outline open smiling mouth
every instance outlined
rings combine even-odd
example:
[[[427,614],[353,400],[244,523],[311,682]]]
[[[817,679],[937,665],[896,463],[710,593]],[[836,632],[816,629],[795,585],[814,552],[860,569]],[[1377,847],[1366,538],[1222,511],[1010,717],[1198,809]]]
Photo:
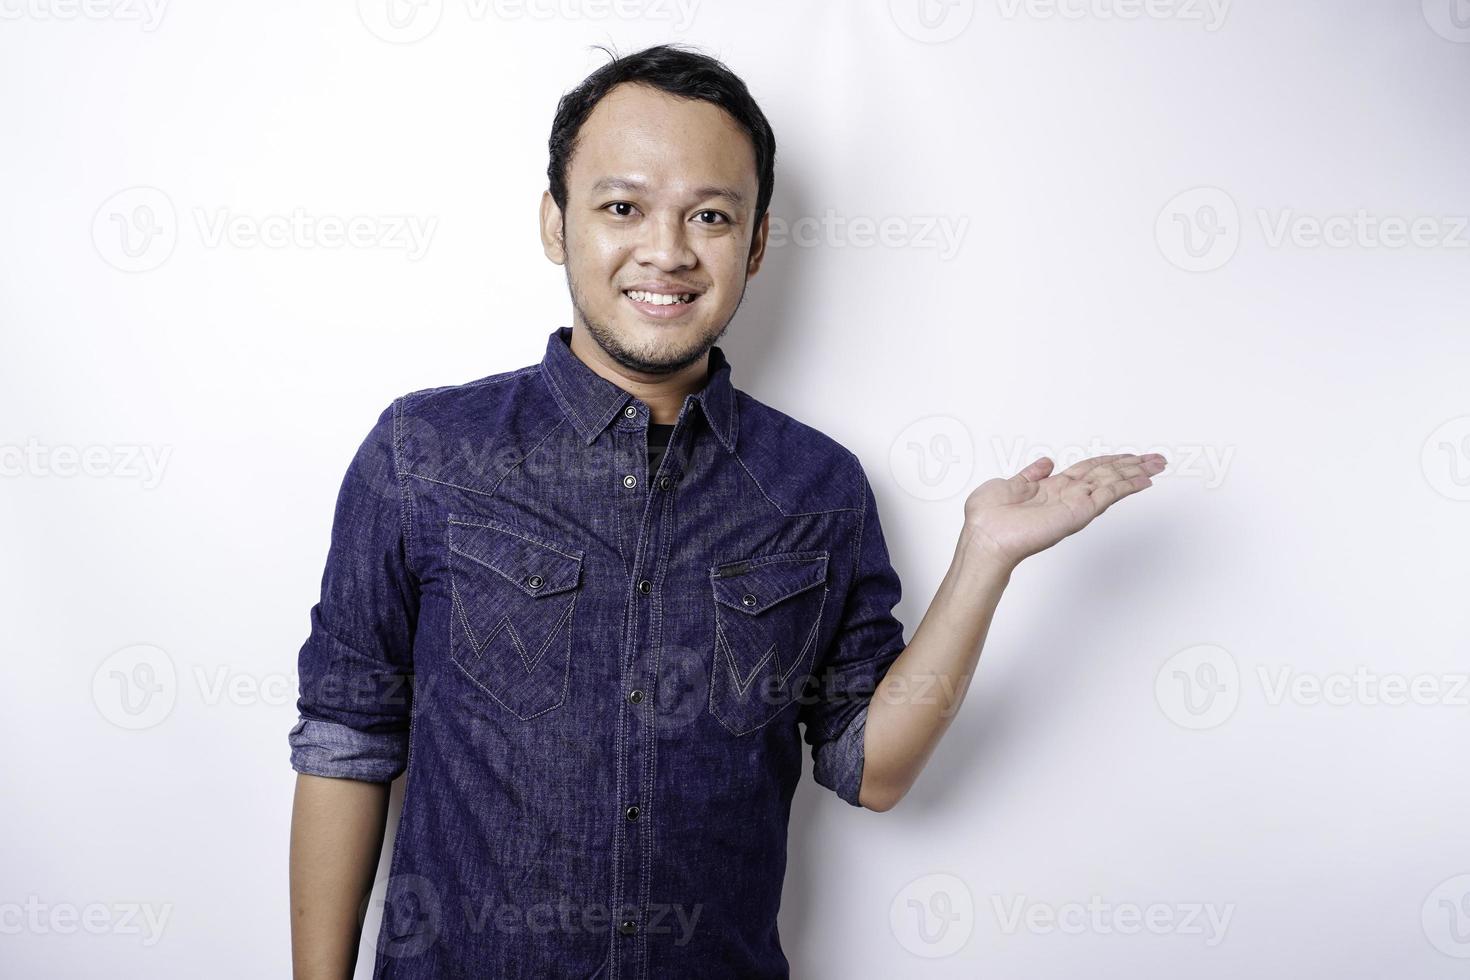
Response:
[[[638,312],[651,318],[664,320],[677,318],[686,315],[697,302],[701,294],[695,293],[666,294],[635,289],[623,290],[623,295]]]

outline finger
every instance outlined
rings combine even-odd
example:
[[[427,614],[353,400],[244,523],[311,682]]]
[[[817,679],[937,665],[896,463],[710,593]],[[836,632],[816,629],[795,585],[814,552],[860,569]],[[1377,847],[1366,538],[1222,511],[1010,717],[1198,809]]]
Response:
[[[1127,463],[1124,459],[1113,463],[1103,464],[1085,476],[1081,482],[1086,485],[1100,486],[1141,476],[1150,477],[1163,468],[1161,463]]]
[[[1140,486],[1146,486],[1151,484],[1151,478],[1163,472],[1167,465],[1165,458],[1158,454],[1150,454],[1140,458],[1140,463],[1116,467],[1116,471],[1124,479],[1137,481],[1140,477],[1148,481]]]
[[[1100,513],[1118,500],[1151,486],[1153,481],[1144,473],[1130,478],[1117,480],[1093,487],[1089,492],[1089,497],[1096,509],[1095,514]]]
[[[1129,454],[1120,456],[1108,462],[1099,463],[1095,468],[1084,474],[1080,479],[1082,483],[1090,485],[1099,485],[1141,475],[1152,476],[1162,471],[1166,464],[1163,457],[1158,454],[1150,454],[1143,456]]]
[[[1083,475],[1100,465],[1117,460],[1124,459],[1129,454],[1113,454],[1088,458],[1080,461],[1067,468],[1059,475],[1073,479],[1081,479]]]
[[[1048,457],[1041,457],[1026,466],[1013,477],[1014,481],[1025,483],[1033,483],[1047,477],[1055,463]]]
[[[1158,453],[1140,454],[1113,454],[1089,458],[1071,466],[1060,475],[1074,479],[1085,479],[1091,471],[1108,466],[1116,468],[1129,465],[1137,465],[1142,467],[1152,475],[1162,471],[1168,465],[1165,457]]]

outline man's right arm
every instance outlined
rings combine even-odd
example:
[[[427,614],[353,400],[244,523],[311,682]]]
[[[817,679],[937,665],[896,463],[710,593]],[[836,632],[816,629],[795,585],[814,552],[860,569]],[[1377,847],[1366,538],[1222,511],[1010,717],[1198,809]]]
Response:
[[[294,980],[348,980],[355,968],[361,928],[359,912],[370,893],[383,842],[389,795],[389,784],[298,774],[292,815],[290,850],[290,901]]]
[[[412,696],[412,643],[419,610],[419,585],[411,570],[408,550],[411,539],[397,450],[399,400],[384,411],[357,451],[339,490],[319,602],[311,609],[311,631],[299,654],[299,720],[290,732],[291,764],[297,773],[291,828],[290,891],[293,966],[297,980],[346,980],[352,975],[359,946],[363,907],[371,889],[383,844],[390,785],[407,768]]]

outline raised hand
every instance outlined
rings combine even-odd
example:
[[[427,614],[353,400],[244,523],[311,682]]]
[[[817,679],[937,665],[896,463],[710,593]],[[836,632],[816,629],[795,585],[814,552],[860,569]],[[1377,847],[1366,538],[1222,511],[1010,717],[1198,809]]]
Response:
[[[1078,531],[1118,500],[1152,485],[1151,477],[1166,468],[1164,456],[1153,453],[1144,455],[1120,454],[1097,456],[1080,461],[1059,474],[1049,475],[1055,463],[1048,457],[1037,459],[1011,478],[995,478],[982,483],[968,497],[965,504],[966,526],[963,538],[989,558],[1009,568]]]

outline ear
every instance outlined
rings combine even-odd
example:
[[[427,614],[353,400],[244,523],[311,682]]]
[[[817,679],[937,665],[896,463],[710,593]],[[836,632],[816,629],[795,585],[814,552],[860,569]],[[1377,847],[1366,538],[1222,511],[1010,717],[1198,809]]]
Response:
[[[747,264],[747,279],[757,274],[762,263],[768,236],[770,213],[769,208],[763,216],[760,223],[755,230]]]
[[[540,227],[543,250],[547,258],[555,264],[562,265],[566,262],[565,227],[562,213],[548,190],[543,193],[540,208]]]

